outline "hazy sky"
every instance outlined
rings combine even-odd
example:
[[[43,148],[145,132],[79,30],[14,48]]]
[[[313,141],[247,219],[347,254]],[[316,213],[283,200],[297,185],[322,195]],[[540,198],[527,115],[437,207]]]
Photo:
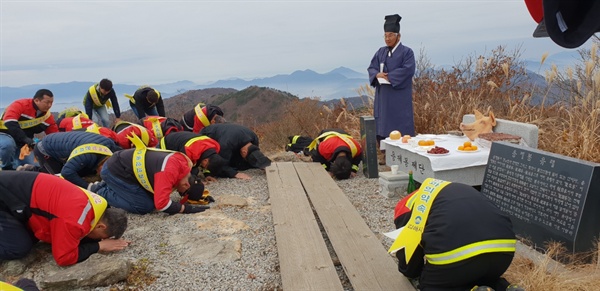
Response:
[[[56,1],[0,0],[0,86],[15,86],[75,81],[98,81],[105,76],[117,83],[140,84],[160,84],[182,80],[189,80],[200,84],[233,77],[248,79],[290,73],[296,70],[310,69],[324,73],[341,66],[365,73],[374,52],[384,44],[383,33],[384,15],[399,13],[403,18],[401,24],[402,42],[413,49],[417,56],[422,48],[435,66],[453,64],[466,56],[486,53],[500,45],[506,45],[509,50],[522,45],[523,58],[539,60],[545,51],[551,54],[566,51],[548,39],[533,39],[532,33],[536,26],[527,9],[523,0],[478,0],[350,1],[287,1],[283,0],[261,1],[205,1],[199,0],[177,1],[102,1]]]

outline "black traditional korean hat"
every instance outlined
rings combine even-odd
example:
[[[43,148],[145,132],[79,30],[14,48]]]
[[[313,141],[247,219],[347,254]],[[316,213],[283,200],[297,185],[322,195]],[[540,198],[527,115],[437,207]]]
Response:
[[[400,29],[400,27],[399,23],[402,17],[397,14],[393,14],[395,15],[389,15],[385,16],[384,31],[385,32],[390,32],[399,33]]]

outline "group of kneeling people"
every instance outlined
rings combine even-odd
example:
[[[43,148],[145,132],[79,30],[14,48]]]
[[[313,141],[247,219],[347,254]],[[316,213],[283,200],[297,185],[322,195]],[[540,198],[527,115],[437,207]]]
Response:
[[[238,124],[224,122],[223,113],[217,106],[198,104],[194,110],[198,124],[184,127],[174,119],[161,116],[148,116],[135,123],[118,120],[112,128],[100,127],[80,112],[73,116],[59,116],[58,124],[44,112],[34,114],[42,123],[33,118],[4,119],[0,125],[0,136],[9,134],[26,151],[31,149],[39,164],[23,164],[16,169],[0,171],[0,260],[24,258],[39,240],[52,243],[52,253],[58,265],[65,266],[80,262],[97,252],[110,252],[125,249],[131,242],[121,238],[127,227],[127,212],[139,214],[161,211],[171,215],[179,213],[196,213],[205,211],[214,200],[205,188],[199,174],[210,180],[220,177],[250,179],[243,171],[250,168],[264,169],[272,163],[260,150],[258,137],[251,129]],[[460,290],[475,283],[503,289],[509,284],[500,277],[512,262],[516,242],[510,219],[470,186],[428,179],[419,190],[399,201],[394,217],[396,226],[420,230],[415,233],[403,231],[399,239],[420,242],[397,253],[400,271],[408,277],[420,277],[420,287],[424,290]],[[361,159],[362,150],[359,142],[341,129],[325,129],[315,138],[292,136],[286,150],[302,152],[321,164],[336,179],[345,179],[355,176]],[[41,141],[30,144],[33,134],[43,131],[47,134]],[[179,201],[170,199],[174,189],[183,197]],[[464,217],[463,223],[456,223],[458,217]],[[38,112],[40,106],[32,105]],[[444,288],[453,285],[458,288]]]
[[[200,177],[210,180],[220,177],[247,179],[252,178],[241,171],[251,168],[265,169],[272,161],[260,151],[258,137],[251,129],[238,124],[225,122],[221,109],[216,106],[199,104],[194,112],[200,125],[182,127],[176,119],[160,116],[146,116],[137,123],[118,120],[112,128],[100,127],[81,112],[64,112],[55,122],[53,116],[43,111],[43,102],[52,92],[40,90],[33,99],[23,100],[21,109],[32,108],[35,114],[18,114],[9,106],[0,126],[0,135],[11,139],[22,154],[21,160],[4,163],[0,176],[0,261],[25,257],[38,240],[51,243],[53,256],[59,265],[64,266],[83,261],[96,252],[109,252],[124,249],[130,242],[121,238],[127,226],[126,212],[140,214],[161,211],[171,215],[179,213],[198,213],[206,210],[214,200],[206,190]],[[351,146],[346,144],[348,155],[360,157],[360,145],[346,135],[331,133],[350,142]],[[33,134],[46,132],[42,140],[33,143]],[[174,189],[183,197],[179,200],[171,200]],[[347,167],[348,177],[357,170],[358,160],[355,167]],[[324,146],[335,139],[322,138]],[[6,118],[13,115],[20,117],[14,119]]]

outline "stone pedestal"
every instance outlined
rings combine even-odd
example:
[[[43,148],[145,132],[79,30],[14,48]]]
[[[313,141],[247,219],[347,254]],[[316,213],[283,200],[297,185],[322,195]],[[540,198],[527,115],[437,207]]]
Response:
[[[406,195],[407,186],[408,186],[409,175],[405,172],[399,171],[396,175],[391,172],[379,172],[379,180],[380,186],[379,191],[381,195],[387,198],[400,197],[400,195]]]

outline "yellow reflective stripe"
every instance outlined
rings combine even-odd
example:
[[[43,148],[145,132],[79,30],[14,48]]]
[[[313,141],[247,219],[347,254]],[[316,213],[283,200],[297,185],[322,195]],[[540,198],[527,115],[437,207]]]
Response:
[[[90,143],[88,144],[80,145],[72,151],[68,159],[69,160],[77,156],[84,154],[88,154],[91,153],[112,156],[112,151],[107,147],[103,145]]]
[[[202,108],[199,103],[194,109],[197,117],[198,117],[201,122],[205,127],[210,125],[210,122],[207,117],[202,110]]]
[[[158,119],[154,119],[150,122],[152,123],[152,128],[155,135],[158,139],[162,138],[164,136],[161,127],[161,125]]]
[[[410,218],[406,225],[397,237],[387,252],[393,253],[403,248],[404,248],[406,264],[408,264],[417,247],[421,242],[423,232],[427,223],[428,217],[434,201],[437,196],[444,187],[451,183],[451,182],[430,178],[427,178],[423,183],[415,195],[418,197],[413,206]]]
[[[414,195],[410,198],[408,200],[405,205],[407,208],[412,209],[413,206],[417,196],[419,195],[414,194],[416,195]],[[410,194],[409,192],[408,194]]]
[[[297,141],[300,136],[298,135],[297,135],[293,137],[291,142],[292,144],[296,144]]]
[[[134,100],[133,95],[128,94],[124,94],[125,97],[129,99],[132,104],[135,104],[135,98]]]
[[[356,156],[358,152],[358,149],[352,140],[351,136],[346,134],[342,134],[334,131],[330,131],[322,134],[311,142],[312,143],[308,146],[309,150],[311,150],[316,149],[317,145],[321,142],[320,139],[326,140],[332,137],[338,137],[344,141],[347,144],[351,151],[352,157]]]
[[[191,139],[186,142],[185,147],[188,147],[196,141],[201,140],[211,139],[207,136],[203,136],[205,135],[201,136],[195,137]]]
[[[168,149],[167,148],[166,145],[165,138],[164,138],[160,140],[160,148],[164,150]]]
[[[146,148],[145,145],[135,142],[136,136],[130,138],[136,147],[136,149],[133,156],[132,163],[134,170],[134,174],[140,185],[149,192],[154,193],[152,186],[149,181],[146,171],[145,164],[145,155],[148,150],[154,151],[171,153],[171,155],[179,153],[174,151],[162,149],[150,148]],[[193,165],[190,159],[184,154],[182,154],[186,159],[189,167],[191,168]],[[166,163],[166,161],[170,156],[170,155],[165,158],[164,163]],[[161,147],[163,144],[161,142]]]
[[[95,123],[90,126],[86,128],[86,132],[97,133],[95,134],[100,134],[100,129]]]
[[[144,144],[148,145],[150,139],[148,131],[146,128],[146,127],[136,124],[125,121],[121,121],[115,125],[115,128],[122,124],[126,124],[130,126],[133,126],[139,128],[142,136],[140,137],[143,143],[146,143]],[[121,132],[127,128],[128,127],[125,127],[117,133],[117,134]]]
[[[107,201],[102,197],[85,189],[77,187],[85,193],[88,198],[88,205],[86,205],[78,222],[80,225],[84,222],[87,215],[90,209],[90,203],[94,213],[94,218],[91,222],[90,232],[94,229],[96,225],[99,221],[104,213],[108,205]]]
[[[96,89],[96,88],[98,85],[99,84],[94,84],[88,90],[92,100],[93,100],[94,104],[96,107],[103,106],[103,105],[99,99]]]
[[[360,170],[358,169],[360,168],[356,165],[352,165],[352,169],[356,171]]]
[[[441,265],[449,264],[467,259],[484,253],[503,252],[515,252],[516,248],[516,239],[497,239],[495,240],[488,240],[474,243],[446,252],[438,254],[426,254],[425,257],[430,264]]]
[[[0,281],[0,290],[5,291],[23,291],[23,289],[14,286],[14,285],[4,282]]]
[[[20,128],[23,129],[31,128],[43,123],[45,121],[51,116],[51,112],[49,110],[45,115],[37,118],[33,119],[18,121]],[[4,124],[4,120],[0,120],[0,129],[7,129]]]
[[[140,185],[149,192],[154,193],[152,186],[149,181],[146,171],[145,164],[145,158],[146,148],[142,148],[140,149],[136,149],[134,152],[133,158],[134,174]]]
[[[82,127],[81,119],[81,115],[78,115],[72,119],[73,130],[74,129],[81,129]]]

